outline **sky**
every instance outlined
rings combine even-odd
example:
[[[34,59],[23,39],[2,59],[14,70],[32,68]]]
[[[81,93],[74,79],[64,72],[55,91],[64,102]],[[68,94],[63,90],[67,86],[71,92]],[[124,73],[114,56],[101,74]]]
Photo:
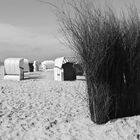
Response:
[[[41,61],[50,59],[54,59],[58,57],[65,56],[69,56],[73,55],[73,52],[66,46],[59,41],[64,37],[59,32],[59,25],[57,19],[57,18],[50,5],[43,3],[38,0],[0,0],[0,60],[4,61],[3,60],[8,57],[21,57],[26,58],[30,60],[37,60]],[[92,0],[94,1],[100,5],[104,5],[107,1],[108,4],[113,3],[113,5],[117,11],[119,11],[121,7],[128,5],[128,3],[136,3],[136,7],[140,7],[140,0]],[[56,4],[56,0],[43,0],[46,1],[51,2]]]
[[[0,60],[3,60],[8,57],[21,57],[26,58],[32,60],[38,60],[42,61],[43,60],[54,59],[57,57],[66,55],[70,55],[72,54],[70,49],[62,44],[59,40],[60,40],[62,36],[59,32],[59,29],[57,19],[55,14],[52,10],[48,4],[46,4],[42,3],[37,0],[0,0]]]

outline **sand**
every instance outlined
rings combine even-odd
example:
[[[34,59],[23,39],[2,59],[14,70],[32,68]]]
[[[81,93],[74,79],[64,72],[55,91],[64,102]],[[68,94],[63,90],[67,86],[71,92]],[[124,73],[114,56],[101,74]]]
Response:
[[[133,140],[140,139],[140,116],[135,116],[111,121],[103,125],[97,125],[93,123],[90,119],[88,107],[88,98],[86,88],[86,83],[83,77],[78,77],[78,80],[74,81],[60,82],[53,80],[53,70],[48,71],[44,72],[35,72],[30,74],[31,78],[21,81],[13,81],[3,80],[3,67],[0,67],[0,140],[63,140]]]

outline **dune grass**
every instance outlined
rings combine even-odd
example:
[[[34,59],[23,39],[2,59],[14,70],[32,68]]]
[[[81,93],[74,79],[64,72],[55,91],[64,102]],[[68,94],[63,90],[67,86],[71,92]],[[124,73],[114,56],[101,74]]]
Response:
[[[109,7],[103,10],[99,8],[84,0],[79,3],[73,0],[71,4],[65,1],[66,8],[59,11],[60,25],[61,28],[69,46],[72,49],[79,55],[86,75],[87,87],[89,99],[89,109],[91,114],[91,118],[95,123],[100,124],[105,123],[112,119],[140,114],[139,110],[140,108],[139,99],[140,87],[139,89],[140,77],[140,66],[139,62],[140,52],[140,20],[138,14],[137,8],[131,8],[128,13],[127,18],[124,13],[122,17],[118,17],[114,11]]]

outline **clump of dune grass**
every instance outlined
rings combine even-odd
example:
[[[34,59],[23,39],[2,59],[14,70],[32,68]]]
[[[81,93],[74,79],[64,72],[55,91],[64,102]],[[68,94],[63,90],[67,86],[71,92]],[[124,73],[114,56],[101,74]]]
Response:
[[[98,124],[106,123],[108,121],[112,119],[138,114],[140,113],[139,110],[140,106],[139,101],[139,94],[140,90],[139,86],[140,80],[140,65],[139,61],[140,51],[139,47],[140,43],[140,23],[138,13],[135,7],[130,10],[127,17],[123,14],[122,18],[118,17],[113,10],[109,7],[103,10],[95,6],[87,0],[67,2],[64,0],[63,2],[64,7],[58,10],[60,15],[59,18],[60,22],[60,26],[70,48],[76,52],[80,58],[84,69],[86,78],[88,95],[89,97],[89,108],[91,116],[92,121]]]

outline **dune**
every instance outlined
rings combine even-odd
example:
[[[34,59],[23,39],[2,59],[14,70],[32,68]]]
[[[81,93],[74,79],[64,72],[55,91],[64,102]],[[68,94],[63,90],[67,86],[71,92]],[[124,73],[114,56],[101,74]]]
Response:
[[[0,67],[0,139],[13,140],[104,140],[131,140],[140,139],[140,116],[136,116],[124,118],[119,119],[111,121],[103,125],[97,125],[90,120],[88,105],[88,97],[86,89],[86,83],[83,76],[79,76],[77,81],[65,81],[59,82],[53,80],[53,71],[35,72],[31,74],[31,78],[21,81],[13,81],[3,80],[3,67]]]

